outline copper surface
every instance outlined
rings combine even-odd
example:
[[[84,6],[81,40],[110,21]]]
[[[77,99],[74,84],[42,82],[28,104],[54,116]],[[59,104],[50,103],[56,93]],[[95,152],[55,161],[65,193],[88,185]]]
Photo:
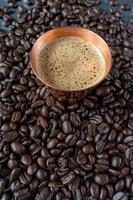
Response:
[[[71,27],[64,27],[56,28],[47,32],[37,39],[37,40],[33,46],[30,55],[30,60],[33,71],[38,78],[45,84],[52,88],[57,90],[61,90],[61,89],[56,87],[52,84],[53,85],[48,84],[47,81],[42,80],[39,76],[38,73],[38,67],[36,64],[36,62],[38,55],[45,44],[49,43],[58,38],[68,36],[76,36],[85,40],[96,46],[99,49],[103,56],[105,61],[105,72],[101,80],[94,85],[90,87],[86,87],[82,89],[77,90],[63,90],[64,92],[79,91],[89,89],[96,86],[98,83],[105,79],[111,68],[112,62],[112,58],[110,49],[106,42],[97,34],[87,29],[86,29],[79,27],[73,27],[69,26]]]

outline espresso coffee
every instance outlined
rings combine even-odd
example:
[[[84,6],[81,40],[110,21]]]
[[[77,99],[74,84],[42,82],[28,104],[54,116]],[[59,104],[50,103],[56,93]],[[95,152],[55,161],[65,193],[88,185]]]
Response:
[[[73,36],[66,36],[68,37],[63,37],[56,40],[44,46],[41,50],[38,56],[37,61],[38,74],[42,79],[43,80],[47,81],[48,84],[60,89],[61,90],[77,90],[86,88],[90,86],[92,86],[99,82],[102,78],[104,74],[105,66],[104,58],[98,48],[86,41],[80,38]]]

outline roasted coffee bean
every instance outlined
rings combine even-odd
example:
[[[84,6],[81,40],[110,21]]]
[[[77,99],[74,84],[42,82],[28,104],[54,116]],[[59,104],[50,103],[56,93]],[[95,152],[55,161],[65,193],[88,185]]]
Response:
[[[21,171],[21,168],[14,168],[11,173],[10,176],[10,180],[11,182],[15,180],[16,180],[16,178],[20,175]]]
[[[32,160],[30,155],[26,154],[24,154],[23,156],[22,154],[21,161],[24,165],[29,166],[31,164]]]
[[[107,184],[109,185],[106,185],[107,192],[109,193],[109,197],[112,197],[114,193],[114,189],[112,185],[111,184]]]
[[[41,132],[40,126],[35,125],[34,127],[30,127],[31,131],[30,133],[31,137],[34,137],[32,138],[40,136]]]
[[[24,188],[19,191],[14,193],[14,198],[18,198],[27,199],[31,199],[32,195],[31,190],[30,192],[29,188]]]
[[[82,199],[82,195],[80,190],[78,188],[75,192],[74,198],[78,200],[81,200]]]
[[[36,171],[38,168],[37,164],[35,163],[31,164],[33,165],[28,166],[27,171],[27,172],[29,175],[33,175]]]
[[[109,182],[109,178],[107,174],[97,174],[97,176],[96,174],[94,178],[95,182],[99,185],[103,185],[102,186],[107,184]]]
[[[113,119],[111,117],[109,113],[105,113],[105,119],[108,124],[113,124]]]
[[[74,191],[78,189],[80,183],[80,179],[77,175],[75,178],[68,186],[71,191]]]
[[[116,192],[121,191],[124,189],[125,183],[124,185],[124,180],[122,179],[118,181],[115,186],[115,191],[118,191]]]
[[[75,151],[71,148],[64,150],[61,155],[63,156],[61,157],[67,158],[72,156],[74,152]],[[63,144],[63,146],[64,146],[64,145]],[[66,148],[66,145],[65,146]]]
[[[77,127],[78,126],[80,126],[81,122],[79,115],[75,113],[73,113],[70,117],[70,119],[73,125]]]
[[[41,109],[41,115],[45,117],[48,117],[49,113],[48,114],[48,110],[46,106],[43,106]]]
[[[116,130],[112,129],[108,137],[108,139],[110,142],[115,140],[116,136]]]
[[[70,146],[72,146],[76,143],[77,139],[76,135],[71,134],[73,135],[70,134],[66,137],[65,142]]]
[[[93,145],[91,144],[92,143],[88,144],[82,147],[82,151],[86,154],[90,154],[95,152]]]
[[[1,195],[4,191],[6,184],[6,182],[2,179],[0,177],[0,193]]]
[[[78,163],[81,165],[88,163],[87,162],[87,156],[81,152],[78,152],[77,158],[76,158]]]
[[[92,109],[94,106],[93,100],[92,102],[90,99],[84,99],[84,105],[88,108]]]
[[[102,123],[102,117],[98,115],[94,115],[93,117],[90,117],[90,123],[94,124],[98,124]]]
[[[14,122],[18,122],[19,121],[21,117],[21,113],[19,112],[14,112],[12,115],[11,120]]]
[[[34,191],[37,187],[39,184],[39,180],[37,179],[33,179],[33,180],[30,184],[30,189]]]
[[[27,172],[22,173],[19,177],[19,178],[22,184],[26,185],[29,184],[32,178],[31,177],[28,173],[27,175]]]
[[[44,198],[44,200],[48,199],[52,199],[53,197],[53,193],[50,193],[49,188],[45,187],[40,191],[42,192],[39,192],[36,196],[35,200],[39,200],[37,199],[43,200]]]
[[[57,181],[53,181],[49,182],[48,186],[52,188],[57,188],[62,186],[61,182]]]
[[[42,157],[46,158],[50,157],[50,155],[48,149],[43,147],[41,151],[41,153]]]
[[[22,183],[19,181],[14,181],[11,185],[11,191],[15,192],[19,191],[22,187]]]
[[[54,148],[57,144],[58,143],[58,139],[54,138],[52,139],[50,139],[47,144],[47,148],[50,149]]]
[[[99,186],[95,183],[92,182],[91,187],[90,185],[90,190],[91,194],[94,198],[98,198],[99,196]]]
[[[62,128],[64,132],[64,133],[69,134],[70,134],[72,130],[71,123],[68,121],[64,121],[62,124]]]
[[[98,131],[101,133],[108,133],[110,129],[107,123],[103,123],[98,126]]]
[[[18,28],[17,30],[16,28],[15,34],[18,36],[22,36],[24,34],[24,30],[22,28]]]
[[[58,160],[58,164],[61,168],[65,168],[66,167],[68,162],[66,161],[68,160],[62,157],[61,156]]]
[[[67,173],[68,175],[69,169],[67,168],[63,169],[59,169],[58,174],[57,172],[58,176],[60,176],[61,177],[66,175]]]
[[[69,184],[70,183],[74,180],[75,176],[73,172],[69,172],[69,173],[61,178],[62,183],[65,185]]]
[[[39,101],[35,101],[32,105],[32,107],[31,105],[32,109],[34,109],[42,106],[44,103],[42,100],[37,100]]]
[[[88,134],[91,136],[95,136],[97,133],[97,128],[96,124],[89,124],[88,127]]]
[[[122,158],[120,156],[116,155],[114,155],[113,157],[112,155],[111,162],[112,167],[116,168],[120,168],[122,164]]]
[[[47,175],[47,172],[41,169],[38,169],[36,173],[36,177],[40,180],[42,181],[46,179]]]
[[[0,96],[2,97],[0,98],[6,98],[11,95],[12,91],[9,89],[2,91]],[[1,79],[3,79],[4,78],[2,74],[1,75]]]
[[[128,175],[127,177],[126,175],[126,187],[129,188],[130,188],[132,181],[132,177]]]
[[[109,94],[110,92],[110,88],[108,87],[98,87],[96,90],[96,95],[99,96],[105,96]]]
[[[85,176],[86,174],[85,170],[83,168],[79,167],[78,167],[74,169],[75,174],[77,174],[81,176]]]
[[[46,167],[46,161],[43,157],[39,157],[37,160],[38,165],[42,168],[45,169]]]
[[[100,196],[100,200],[106,199],[107,193],[106,189],[104,187],[101,189]]]
[[[125,153],[126,159],[130,161],[132,161],[133,159],[133,148],[131,147],[132,148],[127,148],[126,152]]]
[[[103,150],[105,146],[105,142],[103,140],[99,140],[96,144],[96,151],[99,153],[101,153]]]
[[[41,116],[39,116],[37,120],[38,124],[39,125],[43,127],[44,128],[46,128],[48,124],[47,125],[47,121],[46,118],[45,118]]]
[[[13,142],[12,144],[11,142],[11,148],[14,153],[19,154],[20,154],[20,155],[24,153],[25,149],[24,145],[17,142]]]
[[[119,199],[123,200],[127,200],[128,199],[128,195],[126,193],[122,192],[118,192],[114,194],[113,199],[114,200],[121,200]]]
[[[8,131],[10,132],[5,132],[3,136],[3,140],[7,142],[11,142],[15,140],[18,136],[18,133],[15,131]]]
[[[16,160],[12,159],[11,158],[8,162],[8,167],[11,169],[15,169],[13,168],[17,167],[18,163]]]
[[[83,165],[82,164],[82,168],[86,170],[86,171],[90,171],[92,168],[92,164],[91,163],[87,163]]]

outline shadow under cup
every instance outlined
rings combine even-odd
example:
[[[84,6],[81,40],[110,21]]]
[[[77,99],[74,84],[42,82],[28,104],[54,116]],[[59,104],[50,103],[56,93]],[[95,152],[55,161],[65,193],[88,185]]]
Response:
[[[58,98],[58,100],[62,102],[66,102],[69,104],[74,103],[82,99],[98,84],[103,80],[105,79],[111,68],[112,62],[112,58],[110,50],[106,42],[98,35],[90,30],[79,27],[59,27],[61,28],[56,28],[47,32],[40,37],[37,40],[33,46],[31,52],[30,57],[30,61],[32,69],[36,76],[46,85],[50,87],[51,92],[54,97]],[[97,47],[100,51],[104,59],[105,66],[104,67],[104,73],[100,80],[93,85],[88,87],[84,87],[84,88],[78,90],[76,89],[71,90],[67,89],[62,91],[60,87],[56,88],[53,83],[51,85],[45,80],[40,77],[38,71],[39,69],[36,63],[37,59],[38,56],[41,50],[44,45],[52,42],[53,41],[62,37],[66,37],[67,36],[71,36],[78,37],[92,44]]]

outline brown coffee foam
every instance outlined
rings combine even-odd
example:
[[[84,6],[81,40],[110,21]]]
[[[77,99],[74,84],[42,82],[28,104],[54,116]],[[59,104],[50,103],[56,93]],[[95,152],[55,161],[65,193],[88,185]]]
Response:
[[[72,89],[77,89],[81,88],[82,89],[91,86],[95,85],[99,80],[101,80],[104,74],[104,65],[105,67],[104,59],[100,51],[93,45],[87,42],[80,38],[71,36],[72,37],[64,37],[44,46],[39,54],[38,58],[37,59],[37,63],[39,75],[43,80],[47,81],[47,83],[63,90]]]

